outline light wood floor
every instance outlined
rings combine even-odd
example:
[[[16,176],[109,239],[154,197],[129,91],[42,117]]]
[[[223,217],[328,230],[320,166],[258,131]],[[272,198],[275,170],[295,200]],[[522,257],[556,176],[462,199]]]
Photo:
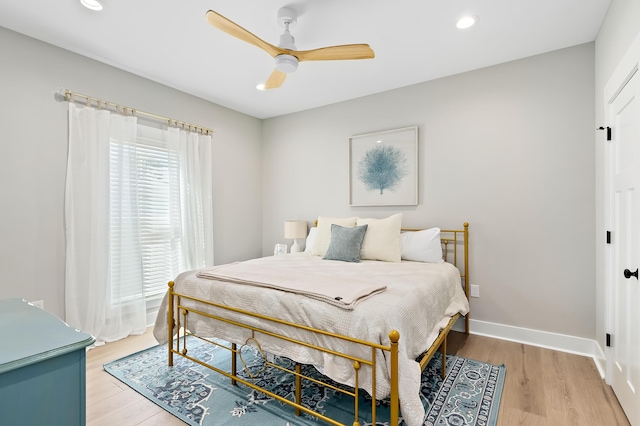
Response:
[[[629,423],[612,389],[601,378],[592,359],[585,357],[486,337],[452,332],[448,341],[447,352],[494,364],[504,364],[507,369],[498,422],[498,426],[526,425],[539,426],[579,425],[624,426]]]
[[[535,426],[594,425],[600,426],[629,425],[627,420],[612,390],[600,377],[592,359],[580,356],[485,337],[452,332],[448,342],[448,352],[494,364],[506,364],[507,371],[498,422],[498,426],[531,425]],[[90,350],[87,355],[87,425],[93,426],[104,425],[113,426],[146,425],[150,426],[179,425],[185,424],[117,380],[103,370],[103,364],[154,345],[155,341],[149,329],[144,335],[131,337]]]

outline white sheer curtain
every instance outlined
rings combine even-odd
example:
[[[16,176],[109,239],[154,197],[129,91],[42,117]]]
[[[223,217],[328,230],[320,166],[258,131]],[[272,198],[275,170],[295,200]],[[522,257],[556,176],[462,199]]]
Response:
[[[140,275],[140,262],[124,262],[133,269],[115,269],[121,260],[139,257],[140,249],[131,243],[137,240],[134,229],[113,230],[111,224],[111,185],[122,185],[135,189],[135,174],[131,172],[135,158],[125,147],[134,145],[136,138],[136,117],[124,116],[88,107],[79,107],[70,102],[69,107],[69,145],[65,200],[66,244],[66,269],[65,302],[67,323],[93,335],[99,342],[117,340],[133,333],[145,332],[146,319],[143,289],[132,287],[126,289],[127,294],[123,296],[121,287],[112,285],[113,279],[126,279],[121,275]],[[120,172],[115,175],[111,172],[111,150],[114,145],[120,148]],[[127,198],[122,200],[122,215],[135,209],[136,198],[134,189]],[[119,257],[111,258],[111,245],[120,243],[124,249]]]
[[[178,152],[181,182],[180,189],[180,202],[182,233],[185,236],[182,241],[182,256],[185,270],[213,266],[213,255],[212,198],[211,136],[182,130],[171,127],[168,131],[169,149]]]
[[[138,124],[134,118],[69,103],[69,148],[65,204],[67,241],[66,284],[66,319],[69,324],[94,335],[98,341],[111,341],[144,331],[147,324],[147,302],[166,288],[166,282],[180,272],[213,265],[211,136],[170,128],[166,130],[152,129]],[[150,134],[158,135],[148,146]],[[166,199],[166,208],[157,202]]]

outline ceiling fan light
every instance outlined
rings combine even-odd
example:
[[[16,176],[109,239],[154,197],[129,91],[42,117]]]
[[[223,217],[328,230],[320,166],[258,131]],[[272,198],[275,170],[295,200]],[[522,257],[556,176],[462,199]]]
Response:
[[[284,73],[290,73],[296,71],[298,64],[298,59],[294,56],[286,54],[283,54],[276,56],[275,61],[277,70]]]
[[[103,8],[103,6],[101,2],[97,0],[80,0],[80,3],[87,8],[91,10],[97,11],[101,11]]]
[[[478,18],[478,17],[473,15],[469,15],[463,17],[459,19],[456,25],[457,29],[466,29],[471,27],[477,22]]]

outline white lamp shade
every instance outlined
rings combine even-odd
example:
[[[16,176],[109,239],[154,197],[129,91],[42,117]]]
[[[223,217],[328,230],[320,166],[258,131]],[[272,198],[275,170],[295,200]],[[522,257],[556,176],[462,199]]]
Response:
[[[305,238],[307,234],[307,223],[304,221],[285,221],[284,226],[284,237],[288,239],[298,239]]]
[[[291,253],[296,253],[301,251],[301,248],[297,240],[306,237],[307,233],[307,223],[304,221],[285,221],[284,228],[284,233],[285,238],[295,240],[291,248]]]

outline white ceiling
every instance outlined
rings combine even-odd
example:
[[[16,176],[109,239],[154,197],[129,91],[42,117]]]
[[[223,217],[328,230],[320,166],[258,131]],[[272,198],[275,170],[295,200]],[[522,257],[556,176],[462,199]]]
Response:
[[[571,46],[594,41],[611,0],[292,0],[103,0],[104,10],[97,13],[84,8],[78,0],[1,0],[0,5],[0,26],[19,32],[255,117],[267,118],[338,102]],[[283,6],[293,7],[299,14],[297,26],[291,30],[299,50],[342,44],[368,43],[375,52],[375,60],[303,62],[295,73],[289,74],[282,88],[259,92],[254,86],[267,79],[274,67],[273,59],[262,50],[232,37],[205,22],[205,12],[211,8],[276,46],[283,29],[277,22],[277,10]],[[458,18],[467,12],[479,16],[478,24],[463,32],[454,26]]]

